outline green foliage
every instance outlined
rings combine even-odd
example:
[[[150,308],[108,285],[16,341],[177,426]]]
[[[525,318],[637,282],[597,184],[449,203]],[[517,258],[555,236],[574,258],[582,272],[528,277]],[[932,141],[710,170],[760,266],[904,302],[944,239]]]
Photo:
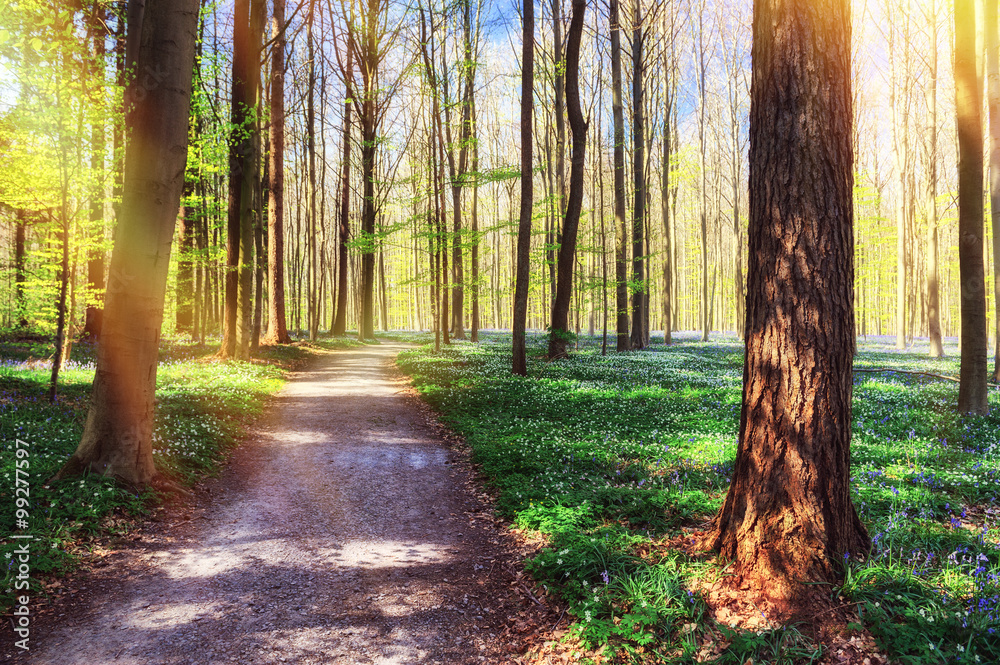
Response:
[[[660,662],[690,662],[697,642],[724,640],[729,645],[716,662],[815,662],[820,651],[793,628],[744,633],[707,621],[691,583],[716,568],[669,548],[665,542],[709,518],[721,505],[732,473],[739,423],[743,354],[738,339],[706,344],[690,341],[637,353],[599,355],[600,339],[580,338],[581,350],[567,361],[544,363],[544,336],[529,336],[529,378],[512,376],[509,337],[488,335],[480,345],[454,345],[436,356],[429,347],[401,354],[399,362],[428,401],[472,447],[474,460],[498,493],[497,509],[518,527],[546,534],[550,546],[527,564],[535,579],[563,595],[576,619],[574,630],[586,643],[626,657],[655,654]],[[991,395],[992,416],[977,419],[954,416],[957,384],[903,374],[883,372],[855,374],[852,490],[856,505],[873,538],[873,555],[865,562],[849,561],[842,596],[859,607],[863,621],[883,649],[902,662],[1000,662],[998,571],[1000,552],[1000,393]],[[856,366],[957,374],[957,359],[932,360],[861,343]]]

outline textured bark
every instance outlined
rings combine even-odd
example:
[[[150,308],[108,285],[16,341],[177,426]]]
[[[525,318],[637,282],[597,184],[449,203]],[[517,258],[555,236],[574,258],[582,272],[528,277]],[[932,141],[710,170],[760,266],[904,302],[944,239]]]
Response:
[[[348,294],[348,242],[350,238],[350,174],[351,152],[351,120],[354,103],[351,99],[351,81],[353,81],[353,44],[352,33],[348,33],[348,45],[346,54],[344,123],[343,128],[343,149],[339,220],[338,247],[338,272],[337,305],[333,331],[333,335],[346,335],[346,329]]]
[[[984,15],[988,90],[990,155],[989,160],[990,201],[992,236],[992,246],[994,277],[994,291],[995,303],[1000,303],[1000,282],[996,279],[1000,274],[1000,40],[998,40],[998,25],[997,4],[995,0],[985,1],[985,11]],[[994,333],[996,338],[996,349],[1000,351],[1000,307],[995,307]],[[995,356],[995,365],[992,378],[993,382],[1000,382],[1000,357]]]
[[[253,300],[253,279],[255,271],[255,216],[258,209],[256,196],[260,182],[260,124],[257,111],[261,104],[259,70],[257,66],[266,16],[266,0],[250,0],[248,61],[245,66],[247,103],[252,107],[247,112],[243,150],[240,155],[239,236],[236,345],[234,357],[241,360],[249,360],[252,332]]]
[[[284,266],[284,148],[285,139],[284,74],[286,41],[284,35],[285,13],[285,0],[274,0],[272,24],[272,45],[270,84],[270,108],[268,174],[268,231],[267,235],[268,285],[268,318],[267,333],[264,339],[264,344],[285,344],[291,341],[287,328],[285,307]]]
[[[961,296],[961,353],[958,409],[961,414],[988,414],[987,391],[987,337],[983,240],[984,224],[983,197],[983,154],[981,81],[977,71],[975,0],[956,0],[954,12],[955,22],[955,87],[959,161],[958,165],[959,253]]]
[[[309,340],[316,341],[318,333],[319,315],[317,305],[317,295],[319,286],[317,256],[317,244],[318,240],[317,225],[316,184],[316,151],[315,108],[314,99],[316,84],[316,62],[314,42],[315,0],[310,0],[306,23],[307,59],[308,72],[306,98],[306,146],[308,177],[308,229],[307,233],[309,273],[307,307],[307,320]]]
[[[578,230],[583,200],[586,139],[587,125],[582,114],[579,90],[579,64],[586,0],[572,0],[572,17],[567,39],[566,66],[566,100],[568,117],[572,134],[571,178],[569,193],[559,248],[557,286],[552,312],[548,353],[550,359],[566,357],[569,334],[568,316],[573,286],[573,276]]]
[[[928,139],[927,192],[927,223],[928,229],[927,252],[927,308],[930,357],[939,358],[944,356],[940,318],[940,308],[938,254],[937,168],[937,104],[938,54],[937,50],[938,18],[937,0],[930,0],[927,14],[931,21],[930,30],[933,45],[928,56],[930,71],[930,80],[926,90],[928,113],[928,122],[927,135]]]
[[[777,615],[793,616],[812,595],[803,582],[836,582],[844,554],[864,555],[870,543],[849,495],[853,342],[853,233],[850,62],[850,4],[848,0],[816,0],[807,4],[783,0],[756,0],[754,9],[750,130],[750,215],[746,354],[739,442],[732,484],[724,504],[703,544],[735,562],[733,584],[753,597],[771,600]]]
[[[382,0],[365,0],[360,6],[361,14],[359,22],[360,34],[354,35],[355,55],[362,77],[362,89],[358,106],[361,135],[361,168],[362,190],[361,232],[365,245],[361,254],[361,290],[359,339],[374,339],[375,222],[378,211],[375,196],[376,158],[380,113],[384,110],[380,101],[380,64],[385,54],[381,37],[385,37],[382,16],[385,10]]]
[[[641,0],[634,0],[633,11],[632,60],[633,67],[632,86],[633,116],[633,167],[632,171],[634,188],[632,227],[632,275],[633,287],[632,328],[630,342],[632,349],[643,349],[647,345],[646,326],[648,314],[646,306],[647,291],[645,283],[644,260],[645,253],[644,233],[646,201],[645,164],[645,129],[643,95],[643,37]]]
[[[244,154],[249,151],[249,138],[245,133],[251,99],[248,88],[249,68],[249,42],[250,38],[249,11],[250,0],[234,0],[233,54],[230,121],[232,127],[229,142],[229,172],[228,185],[225,290],[225,306],[222,344],[219,355],[225,358],[235,357],[237,350],[238,300],[239,276],[241,188],[242,183],[241,172]]]
[[[516,261],[516,273],[512,328],[513,338],[512,373],[527,376],[526,355],[526,340],[525,336],[529,282],[531,229],[533,188],[532,157],[534,37],[534,13],[533,0],[525,0],[523,12],[521,113],[520,122],[521,146],[521,192]]]
[[[615,249],[616,289],[616,313],[617,351],[630,350],[628,303],[627,262],[627,244],[624,157],[624,123],[622,103],[622,86],[619,0],[610,0],[610,11],[612,78],[614,157],[614,178],[613,183],[615,207],[615,225],[616,245]]]
[[[125,160],[124,190],[105,304],[104,330],[98,352],[92,398],[82,439],[70,460],[57,474],[56,479],[89,471],[114,478],[135,486],[151,484],[156,475],[152,454],[152,433],[157,362],[172,239],[181,196],[187,152],[188,123],[199,4],[196,0],[147,0],[137,63],[138,76],[127,92],[126,124],[130,131]]]

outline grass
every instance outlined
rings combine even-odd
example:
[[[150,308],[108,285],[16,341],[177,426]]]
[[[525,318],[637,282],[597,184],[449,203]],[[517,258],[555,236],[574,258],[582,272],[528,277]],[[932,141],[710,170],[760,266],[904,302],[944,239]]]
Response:
[[[124,532],[156,502],[151,492],[137,492],[120,486],[108,479],[92,475],[46,484],[76,448],[83,430],[94,369],[95,348],[90,344],[75,344],[72,362],[61,372],[58,399],[53,405],[46,399],[50,369],[38,340],[25,343],[6,341],[0,344],[4,359],[0,364],[0,481],[0,548],[4,555],[0,588],[0,611],[6,611],[24,591],[16,589],[15,545],[15,464],[27,459],[31,493],[26,506],[32,536],[30,595],[42,593],[47,582],[73,568],[106,535]],[[307,344],[264,347],[253,363],[230,363],[211,359],[219,344],[202,345],[165,341],[157,374],[157,404],[153,437],[154,457],[158,468],[177,480],[188,485],[217,472],[232,447],[262,410],[266,400],[283,386],[283,369],[299,366],[313,355]],[[333,339],[319,346],[336,347],[345,342]]]
[[[665,545],[670,538],[712,517],[727,491],[735,455],[740,411],[743,348],[733,337],[704,344],[682,335],[680,343],[639,352],[601,356],[598,341],[583,338],[580,350],[568,361],[544,362],[544,336],[529,338],[529,377],[511,377],[509,336],[487,335],[479,345],[456,344],[436,356],[428,347],[402,354],[399,363],[448,425],[465,437],[490,484],[498,491],[497,509],[519,527],[543,533],[549,546],[527,564],[537,580],[562,594],[575,618],[573,633],[589,647],[628,662],[694,662],[698,646],[712,639],[729,645],[715,662],[813,662],[819,649],[791,627],[749,633],[732,630],[706,619],[704,602],[691,590],[694,580],[720,574],[722,563],[688,556]],[[965,418],[954,415],[958,384],[925,377],[887,372],[855,374],[852,488],[855,505],[873,537],[873,551],[865,561],[849,558],[840,599],[857,605],[863,623],[896,663],[1000,663],[1000,392],[991,390],[989,417]],[[933,362],[914,350],[899,353],[883,343],[861,341],[855,366],[958,375],[957,353]]]

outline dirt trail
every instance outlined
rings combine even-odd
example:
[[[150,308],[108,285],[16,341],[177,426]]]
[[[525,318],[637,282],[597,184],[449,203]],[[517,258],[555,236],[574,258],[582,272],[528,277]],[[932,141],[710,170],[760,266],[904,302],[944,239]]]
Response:
[[[35,631],[29,663],[64,665],[222,663],[311,663],[376,664],[514,662],[513,643],[501,635],[512,614],[528,606],[488,511],[470,492],[467,467],[436,433],[391,361],[403,346],[384,344],[330,354],[285,387],[254,437],[238,449],[223,474],[200,490],[186,525],[162,524],[129,550],[80,580],[82,601],[66,603]]]

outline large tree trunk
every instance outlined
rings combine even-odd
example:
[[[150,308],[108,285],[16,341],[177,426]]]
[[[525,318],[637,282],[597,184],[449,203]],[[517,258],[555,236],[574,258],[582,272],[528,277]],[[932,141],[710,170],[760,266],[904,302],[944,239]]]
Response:
[[[735,563],[729,583],[739,594],[771,602],[768,618],[784,619],[806,609],[813,595],[803,583],[837,581],[844,556],[866,554],[870,542],[851,502],[849,490],[851,425],[852,361],[854,350],[853,291],[853,233],[850,65],[850,1],[820,0],[798,4],[785,0],[755,0],[750,129],[750,210],[747,332],[740,433],[732,486],[704,544]]]
[[[267,331],[264,344],[285,344],[291,341],[287,328],[285,309],[284,264],[284,145],[285,141],[284,74],[286,41],[284,36],[285,20],[285,0],[274,0],[271,35],[274,40],[271,57],[270,103],[268,183],[268,229],[267,240],[268,262],[268,320]]]
[[[987,336],[983,242],[984,222],[983,199],[983,152],[981,106],[981,82],[977,70],[975,0],[955,0],[955,91],[959,156],[958,173],[960,294],[961,304],[961,356],[958,407],[959,413],[988,414],[987,391]]]
[[[241,155],[239,225],[240,223],[237,302],[238,314],[236,349],[235,357],[241,360],[249,360],[252,334],[253,298],[253,278],[255,270],[255,237],[254,228],[257,194],[260,182],[260,124],[257,111],[261,106],[260,75],[257,65],[266,17],[266,0],[250,0],[250,49],[248,55],[246,93],[252,107],[249,111],[245,131],[247,135],[245,150]]]
[[[74,454],[57,475],[57,479],[89,471],[118,479],[133,486],[148,485],[156,476],[152,453],[152,435],[156,373],[171,246],[180,201],[187,153],[188,123],[199,3],[195,0],[147,0],[137,63],[138,78],[126,95],[126,124],[130,130],[125,162],[125,182],[105,304],[104,327],[98,353],[92,399],[82,439]],[[139,85],[155,76],[159,85]]]
[[[622,86],[619,0],[610,0],[610,11],[612,78],[614,161],[614,177],[613,182],[615,209],[615,223],[616,245],[615,249],[616,277],[616,313],[617,351],[630,350],[628,304],[627,245],[624,158],[624,123],[622,103]]]
[[[566,72],[566,93],[567,111],[572,134],[572,147],[570,188],[559,248],[557,285],[552,314],[548,353],[550,359],[566,357],[569,334],[568,315],[572,294],[573,276],[578,230],[583,200],[586,139],[587,124],[582,114],[579,90],[579,61],[586,0],[572,0],[572,19],[567,37]]]
[[[533,0],[525,0],[523,13],[521,115],[520,122],[521,146],[521,193],[516,262],[516,273],[512,328],[513,338],[512,373],[527,376],[526,355],[526,326],[530,269],[530,245],[533,190],[532,156],[534,35],[534,13]]]

